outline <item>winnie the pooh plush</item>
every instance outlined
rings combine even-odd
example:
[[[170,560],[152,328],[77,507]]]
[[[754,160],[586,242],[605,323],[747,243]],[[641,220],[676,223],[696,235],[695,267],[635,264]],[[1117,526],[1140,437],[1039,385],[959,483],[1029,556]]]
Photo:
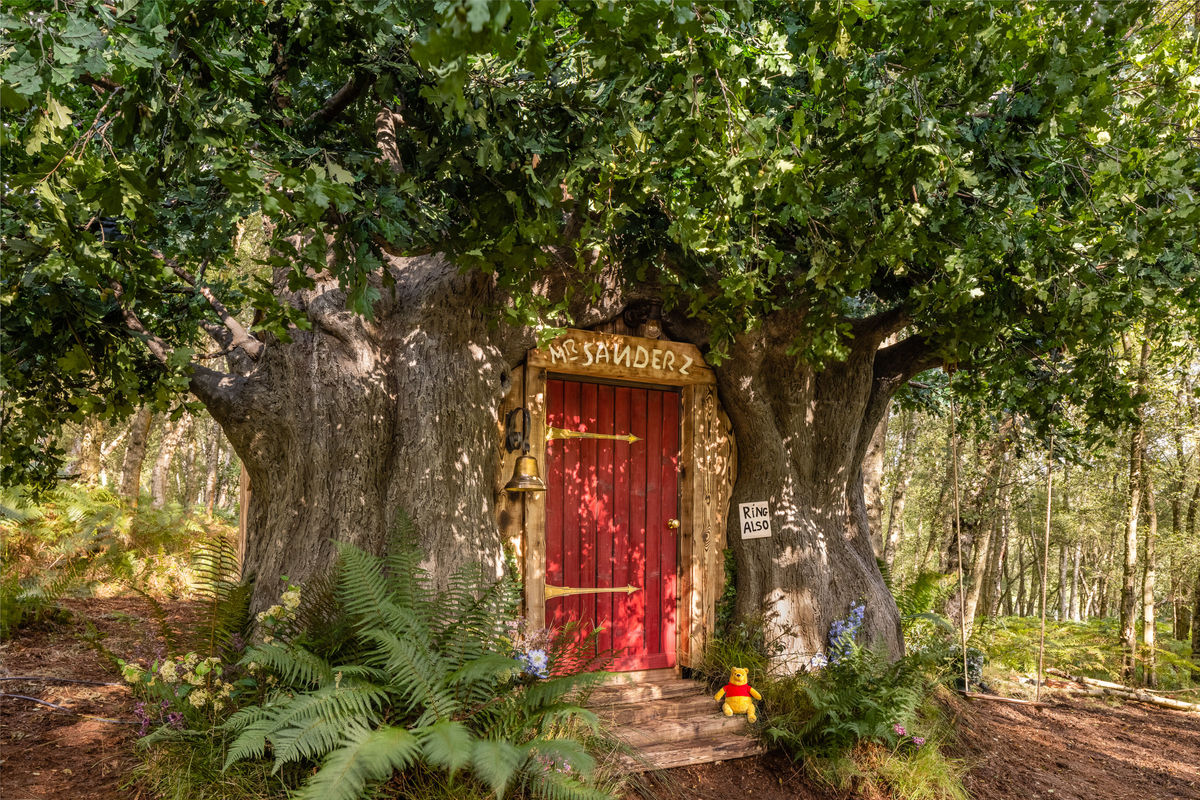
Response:
[[[762,701],[762,696],[748,684],[748,668],[732,668],[729,683],[716,693],[715,699],[720,702],[724,696],[723,712],[727,717],[736,714],[746,714],[749,722],[754,723],[757,719],[755,706],[751,698]]]

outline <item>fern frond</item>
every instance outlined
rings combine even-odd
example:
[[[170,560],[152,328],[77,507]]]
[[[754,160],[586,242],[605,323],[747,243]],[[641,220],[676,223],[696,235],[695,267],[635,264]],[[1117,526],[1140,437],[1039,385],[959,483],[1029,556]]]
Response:
[[[378,560],[355,546],[345,543],[338,543],[339,565],[339,579],[338,584],[339,594],[347,612],[368,619],[374,619],[379,607],[386,601],[388,593],[385,580]]]
[[[252,707],[238,711],[222,726],[227,730],[238,731],[230,746],[223,768],[227,769],[238,761],[264,758],[266,753],[267,736],[275,727],[274,719],[268,710],[262,707]]]
[[[294,686],[301,685],[309,687],[316,687],[333,681],[334,671],[329,664],[317,655],[301,646],[271,643],[255,645],[248,649],[242,659],[243,664],[255,662],[266,667],[277,675],[282,683]]]
[[[359,800],[368,782],[385,780],[396,770],[404,769],[413,762],[421,747],[416,737],[406,729],[388,726],[373,730],[363,725],[353,725],[348,730],[339,747],[327,756],[318,772],[296,796],[298,800]]]
[[[192,555],[193,592],[206,603],[202,625],[207,634],[208,655],[216,655],[221,650],[229,647],[235,635],[244,633],[249,624],[249,606],[253,588],[251,583],[240,581],[240,568],[238,564],[236,543],[228,536],[215,535],[208,537],[198,545]]]
[[[470,760],[473,773],[485,783],[495,794],[498,800],[502,799],[510,783],[528,758],[528,753],[523,749],[507,741],[482,739],[475,742],[471,752]]]
[[[611,800],[612,794],[602,789],[585,785],[578,778],[552,770],[541,773],[533,773],[531,781],[534,796],[546,800]]]
[[[461,722],[444,720],[422,729],[418,733],[422,754],[428,763],[444,769],[452,775],[469,763],[471,757],[473,737],[470,731]]]
[[[437,682],[437,677],[445,674],[436,655],[421,648],[410,641],[400,639],[387,630],[372,628],[362,632],[362,638],[376,644],[378,649],[376,656],[390,676],[389,685],[399,693],[406,704],[424,709],[416,724],[422,725],[437,719],[448,719],[459,709],[451,692]]]

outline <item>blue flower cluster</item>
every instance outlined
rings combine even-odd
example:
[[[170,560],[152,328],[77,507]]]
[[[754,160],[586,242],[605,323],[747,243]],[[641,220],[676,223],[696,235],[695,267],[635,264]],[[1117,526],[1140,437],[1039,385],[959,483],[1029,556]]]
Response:
[[[539,678],[544,678],[548,677],[548,656],[545,650],[537,649],[532,649],[526,652],[518,652],[515,657],[522,665],[524,672]]]
[[[831,626],[829,634],[829,663],[836,664],[850,652],[863,623],[865,612],[865,605],[861,603],[853,603],[846,618],[834,621]]]

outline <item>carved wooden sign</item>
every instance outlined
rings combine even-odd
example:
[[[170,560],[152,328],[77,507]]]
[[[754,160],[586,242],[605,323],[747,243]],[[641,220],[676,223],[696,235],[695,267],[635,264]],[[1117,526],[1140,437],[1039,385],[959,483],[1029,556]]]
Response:
[[[541,348],[529,352],[530,366],[543,367],[552,372],[590,375],[601,378],[627,379],[673,385],[682,385],[714,382],[713,371],[704,364],[698,348],[690,344],[580,330],[570,330]]]

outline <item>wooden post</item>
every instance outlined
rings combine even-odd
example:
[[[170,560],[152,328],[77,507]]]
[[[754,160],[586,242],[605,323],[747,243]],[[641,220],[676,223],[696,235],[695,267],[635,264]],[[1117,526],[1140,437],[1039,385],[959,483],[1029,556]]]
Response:
[[[546,558],[545,521],[545,492],[526,492],[522,498],[524,525],[526,616],[527,624],[532,631],[545,627],[545,580]],[[536,456],[540,465],[546,465],[545,447],[546,409],[546,368],[527,364],[524,377],[525,407],[530,412],[531,424],[528,434],[531,453]]]

